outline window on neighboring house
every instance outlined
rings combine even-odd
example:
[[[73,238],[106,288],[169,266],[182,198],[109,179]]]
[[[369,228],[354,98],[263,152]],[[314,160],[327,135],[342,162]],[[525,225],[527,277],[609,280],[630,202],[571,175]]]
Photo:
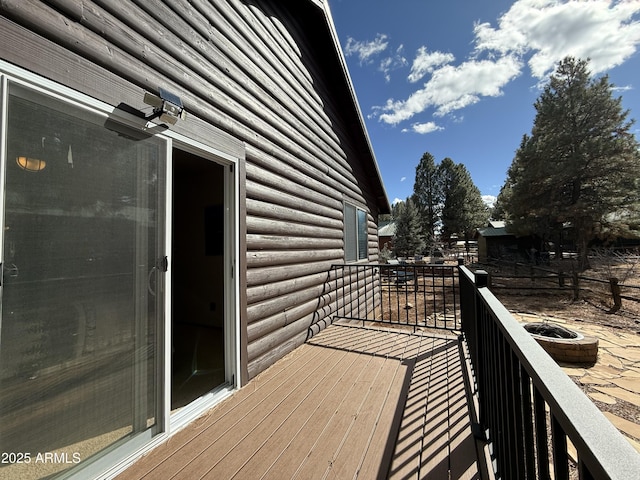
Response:
[[[367,228],[367,215],[365,211],[350,204],[345,203],[344,214],[344,231],[345,257],[347,262],[367,259],[367,245],[368,241]]]

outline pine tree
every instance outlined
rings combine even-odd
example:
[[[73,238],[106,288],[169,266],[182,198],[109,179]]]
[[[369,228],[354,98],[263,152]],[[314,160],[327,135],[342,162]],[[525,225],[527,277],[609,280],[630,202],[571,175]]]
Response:
[[[424,242],[421,235],[421,227],[418,212],[413,200],[409,197],[405,202],[400,202],[394,205],[393,211],[393,215],[396,227],[393,239],[394,253],[398,256],[406,257],[421,253],[424,249]]]
[[[496,220],[503,220],[507,217],[507,212],[506,208],[511,194],[511,187],[513,186],[508,183],[509,182],[508,177],[503,186],[502,186],[498,196],[491,211],[491,219]]]
[[[439,222],[440,212],[442,205],[442,193],[438,175],[438,169],[436,166],[434,158],[430,153],[425,152],[416,168],[416,173],[414,187],[413,199],[419,214],[421,223],[421,234],[425,241],[427,249],[431,249],[435,242],[437,226]]]
[[[597,237],[617,235],[622,231],[631,229],[629,219],[637,218],[636,213],[639,204],[640,168],[639,146],[630,129],[634,121],[627,121],[628,111],[623,111],[620,98],[614,99],[608,77],[592,80],[586,62],[568,57],[561,62],[535,104],[536,114],[531,136],[525,135],[509,170],[502,201],[511,230],[519,234],[536,234],[541,237],[557,236],[563,225],[568,225],[578,246],[583,267],[587,266],[587,250],[589,242]]]
[[[442,238],[449,242],[454,235],[467,241],[471,238],[476,229],[484,225],[489,217],[489,212],[487,207],[484,203],[480,192],[473,182],[467,168],[462,164],[456,164],[449,158],[445,158],[438,167],[438,175],[440,179],[443,198],[443,204],[441,217],[442,225]]]

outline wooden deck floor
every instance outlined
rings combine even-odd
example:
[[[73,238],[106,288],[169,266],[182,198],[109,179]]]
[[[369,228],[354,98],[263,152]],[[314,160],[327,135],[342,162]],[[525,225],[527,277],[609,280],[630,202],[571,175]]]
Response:
[[[334,324],[254,379],[246,386],[141,459],[121,475],[121,479],[200,479],[349,479],[353,478],[370,479],[480,479],[475,443],[471,433],[467,398],[462,373],[462,361],[457,338],[426,335]]]

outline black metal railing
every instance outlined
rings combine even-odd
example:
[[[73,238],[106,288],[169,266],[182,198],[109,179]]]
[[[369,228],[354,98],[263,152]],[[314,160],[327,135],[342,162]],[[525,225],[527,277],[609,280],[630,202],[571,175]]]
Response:
[[[433,328],[451,330],[460,330],[459,296],[456,265],[436,264],[380,264],[376,265],[348,264],[331,266],[325,289],[328,294],[332,318],[338,318],[410,326],[414,328]]]
[[[464,266],[459,266],[462,330],[468,349],[475,380],[473,388],[479,407],[476,429],[484,435],[491,446],[492,458],[497,478],[508,479],[546,479],[567,480],[576,476],[581,479],[625,479],[640,478],[640,456],[620,433],[512,316],[488,289],[486,273],[479,271],[474,274]],[[571,454],[570,443],[578,455]]]

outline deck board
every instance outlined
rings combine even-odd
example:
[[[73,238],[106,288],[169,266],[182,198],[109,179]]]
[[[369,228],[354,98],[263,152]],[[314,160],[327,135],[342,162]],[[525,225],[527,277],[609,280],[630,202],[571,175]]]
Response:
[[[306,458],[305,452],[311,452],[320,440],[334,414],[336,407],[332,399],[345,397],[352,388],[357,378],[358,372],[354,369],[358,365],[353,365],[345,370],[345,374],[336,383],[334,388],[327,389],[325,393],[317,399],[316,405],[312,405],[311,414],[305,423],[297,422],[295,431],[291,432],[285,431],[279,432],[280,442],[274,441],[273,445],[274,449],[282,448],[282,452],[269,465],[266,478],[280,479],[285,478],[292,478],[298,472]],[[272,454],[268,451],[263,451],[262,455],[265,461],[269,461]],[[243,478],[261,478],[256,473],[255,466],[252,475]]]
[[[267,396],[261,399],[255,396],[251,399],[260,401],[254,406],[253,401],[249,402],[252,408],[248,411],[243,407],[233,414],[239,415],[231,426],[220,433],[215,442],[209,444],[192,460],[185,467],[180,473],[183,478],[199,478],[202,472],[215,471],[219,478],[232,478],[246,457],[250,458],[260,446],[266,436],[277,429],[282,419],[287,417],[292,412],[298,414],[295,418],[299,420],[299,412],[294,411],[296,407],[307,392],[317,387],[318,383],[326,379],[333,366],[323,362],[319,362],[295,376],[290,377]],[[330,356],[325,362],[338,363],[343,360],[344,355],[335,358]],[[237,454],[240,448],[243,453],[242,457]],[[221,427],[216,424],[216,430]]]
[[[468,405],[457,337],[334,324],[255,378],[247,385],[145,456],[120,475],[119,479],[223,478],[227,479],[350,478],[378,479],[389,478],[479,479],[477,453],[470,427]]]
[[[324,416],[319,416],[315,421],[320,425],[324,425],[323,429],[319,434],[314,445],[324,446],[323,436],[327,435],[326,431],[332,427],[335,422],[343,422],[348,415],[340,409],[349,408],[352,404],[352,397],[358,397],[358,394],[353,393],[358,387],[358,383],[363,381],[361,373],[370,371],[369,364],[371,359],[359,354],[344,370],[350,373],[351,370],[359,374],[354,378],[350,375],[343,376],[339,382],[344,389],[336,398],[342,398],[342,403],[336,407],[329,405],[332,409],[324,412]],[[282,412],[286,416],[288,415],[289,424],[293,425],[288,429],[279,429],[284,438],[291,435],[290,431],[294,432],[299,430],[298,425],[303,426],[307,413],[314,404],[320,403],[321,399],[318,394],[322,394],[323,388],[326,388],[327,382],[323,381],[313,397],[311,397],[309,406],[305,408],[297,408],[298,404],[292,409],[288,409]],[[293,444],[294,448],[289,451],[295,453],[295,457],[299,459],[297,453],[305,453],[299,444]],[[315,449],[312,448],[305,458],[307,460],[312,457]],[[337,431],[342,431],[344,427],[338,424]],[[275,449],[282,448],[280,445],[275,445]],[[252,478],[260,478],[259,474]],[[245,444],[241,448],[246,449]],[[257,464],[258,468],[263,465]],[[274,430],[269,429],[267,433]],[[328,400],[326,397],[321,400]],[[264,453],[269,455],[269,451]]]

